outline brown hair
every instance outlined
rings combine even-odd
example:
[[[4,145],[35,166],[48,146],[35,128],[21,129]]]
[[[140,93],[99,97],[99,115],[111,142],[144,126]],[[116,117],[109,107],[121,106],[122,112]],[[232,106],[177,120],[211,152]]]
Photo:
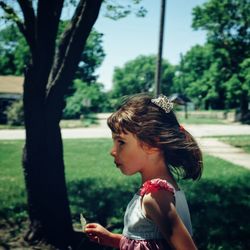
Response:
[[[119,108],[108,119],[107,123],[112,132],[117,134],[130,132],[136,135],[139,140],[151,146],[161,149],[164,154],[165,161],[169,168],[180,177],[184,179],[191,179],[195,180],[201,177],[203,165],[201,150],[191,134],[181,127],[173,111],[167,113],[161,108],[151,102],[152,97],[147,94],[137,94],[137,95],[126,97]]]

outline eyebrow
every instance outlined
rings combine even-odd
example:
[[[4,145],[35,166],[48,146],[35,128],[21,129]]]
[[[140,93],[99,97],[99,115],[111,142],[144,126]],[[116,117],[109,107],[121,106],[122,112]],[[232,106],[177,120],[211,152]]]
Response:
[[[118,134],[115,134],[111,136],[113,137],[111,138],[116,139],[121,139],[123,140],[126,139]]]

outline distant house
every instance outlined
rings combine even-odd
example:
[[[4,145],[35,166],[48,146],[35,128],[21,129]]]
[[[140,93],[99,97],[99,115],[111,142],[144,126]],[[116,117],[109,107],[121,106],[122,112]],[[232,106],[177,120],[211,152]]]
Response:
[[[23,91],[23,82],[24,78],[19,76],[0,76],[0,123],[5,123],[6,121],[6,117],[5,112],[8,106],[9,106],[15,101],[22,99]]]

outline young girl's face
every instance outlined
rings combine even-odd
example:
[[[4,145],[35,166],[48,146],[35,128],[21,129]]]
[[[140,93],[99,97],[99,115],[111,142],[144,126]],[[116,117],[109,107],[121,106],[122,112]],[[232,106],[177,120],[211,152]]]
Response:
[[[138,172],[142,172],[144,167],[147,162],[147,154],[143,147],[141,142],[139,141],[135,135],[129,132],[120,134],[112,134],[113,142],[113,146],[110,153],[114,157],[114,161],[116,165],[121,171],[123,174],[128,175],[132,175]]]

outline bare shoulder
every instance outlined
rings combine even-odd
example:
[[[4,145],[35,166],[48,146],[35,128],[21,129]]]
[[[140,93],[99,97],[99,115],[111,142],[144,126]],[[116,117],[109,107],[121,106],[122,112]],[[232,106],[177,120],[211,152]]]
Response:
[[[145,214],[149,219],[153,219],[156,217],[166,217],[169,212],[173,209],[175,201],[173,193],[170,192],[165,190],[159,190],[159,191],[151,193],[145,194],[142,200],[142,208]]]

